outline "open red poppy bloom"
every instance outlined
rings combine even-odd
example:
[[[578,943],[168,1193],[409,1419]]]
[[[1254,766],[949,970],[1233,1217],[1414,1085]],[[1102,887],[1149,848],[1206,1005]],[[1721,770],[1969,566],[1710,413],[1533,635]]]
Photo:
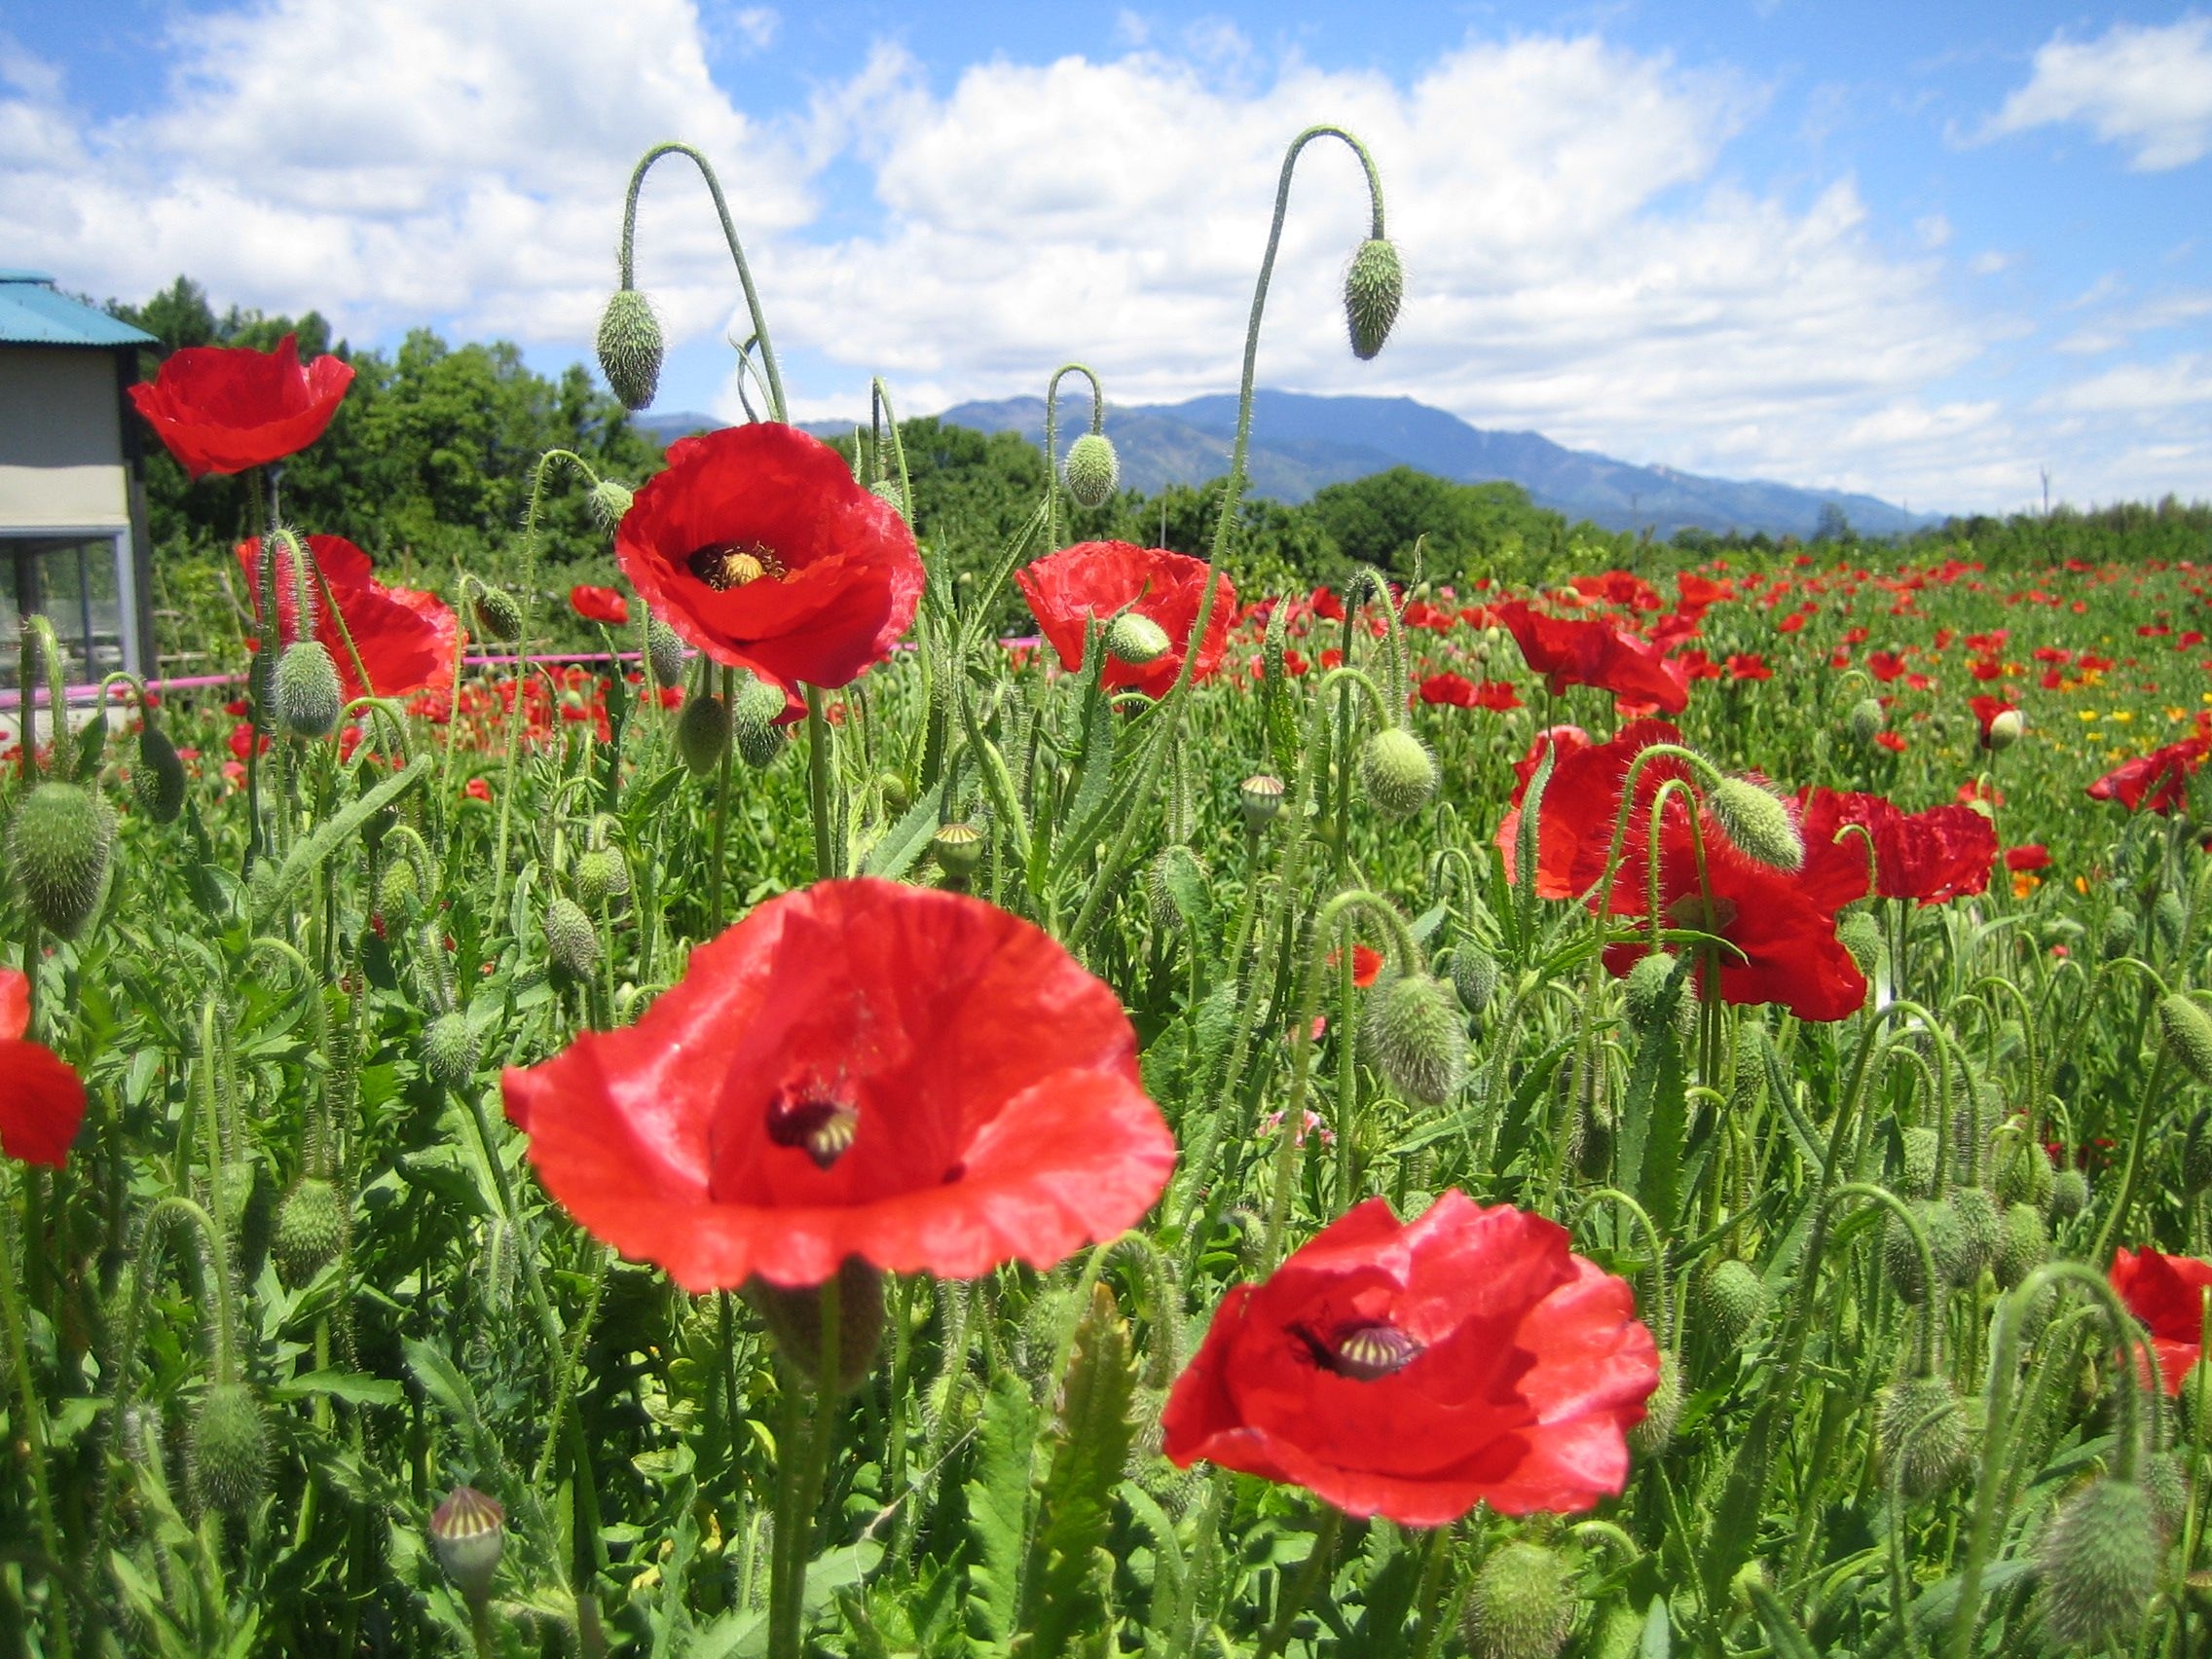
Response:
[[[29,984],[23,973],[0,968],[0,1154],[17,1161],[62,1168],[88,1103],[84,1085],[73,1069],[43,1045],[22,1039],[29,1019]]]
[[[886,657],[913,619],[925,577],[912,534],[893,507],[858,483],[838,452],[795,427],[762,422],[684,438],[669,448],[667,468],[642,486],[616,531],[616,559],[637,592],[679,636],[721,664],[752,669],[785,686],[841,687]]]
[[[2044,844],[2034,843],[2021,845],[2007,849],[2004,854],[2004,862],[2008,869],[2014,872],[2036,871],[2046,867],[2052,863],[2050,852]]]
[[[1881,898],[1914,900],[1926,905],[1985,892],[1999,852],[1995,828],[1989,817],[1970,806],[1952,804],[1908,814],[1881,795],[1808,788],[1798,797],[1808,864],[1841,860],[1864,874],[1869,841],[1873,852],[1874,891]],[[1846,826],[1857,826],[1865,833],[1846,832]]]
[[[1198,1353],[1173,1386],[1162,1417],[1164,1454],[1185,1468],[1198,1459],[1308,1489],[1347,1514],[1422,1527],[1449,1525],[1481,1501],[1505,1514],[1574,1513],[1623,1490],[1630,1465],[1624,1435],[1641,1420],[1659,1375],[1654,1341],[1635,1315],[1631,1287],[1569,1250],[1567,1233],[1554,1222],[1507,1206],[1483,1208],[1454,1189],[1412,1223],[1399,1224],[1382,1197],[1362,1202],[1297,1251],[1264,1283],[1235,1286],[1220,1305]]]
[[[1552,728],[1574,733],[1560,744],[1553,773],[1545,788],[1537,829],[1536,894],[1544,899],[1575,899],[1587,894],[1604,878],[1630,769],[1641,753],[1654,745],[1678,743],[1680,735],[1673,725],[1656,719],[1639,719],[1625,724],[1611,741],[1591,746],[1577,728]],[[1623,854],[1632,852],[1648,836],[1649,802],[1662,781],[1688,776],[1683,761],[1657,756],[1638,774],[1638,803],[1630,819]],[[1526,762],[1509,810],[1499,828],[1496,840],[1510,880],[1518,880],[1519,840],[1524,801],[1536,766]],[[1540,734],[1539,746],[1554,734]]]
[[[1996,719],[2004,714],[2015,712],[2016,706],[2006,699],[1978,694],[1969,699],[1970,706],[1976,719],[1982,747],[1990,748],[1992,728]]]
[[[1428,704],[1471,709],[1476,707],[1478,692],[1475,682],[1457,673],[1444,672],[1424,678],[1419,687],[1419,700]]]
[[[417,590],[386,587],[376,579],[370,556],[345,538],[314,534],[302,538],[327,585],[338,613],[334,618],[318,585],[310,578],[315,624],[313,637],[325,645],[337,665],[345,697],[395,697],[451,683],[461,634],[457,616],[436,595]],[[289,554],[279,545],[277,553],[277,611],[282,645],[297,640],[297,583]],[[262,611],[260,543],[248,540],[235,549],[257,611]]]
[[[210,473],[230,474],[283,459],[313,444],[327,427],[354,376],[352,366],[327,353],[302,367],[294,335],[286,335],[272,353],[246,348],[202,347],[178,350],[164,361],[155,381],[128,387],[133,403],[168,450],[196,479]]]
[[[2090,799],[2119,801],[2130,811],[2146,810],[2170,816],[2186,807],[2190,781],[2208,755],[2212,755],[2212,737],[2199,736],[2183,740],[2122,763],[2085,787]]]
[[[687,1292],[737,1287],[755,1275],[781,1286],[816,1285],[853,1255],[887,1271],[971,1277],[1013,1259],[1047,1268],[1086,1242],[1115,1235],[1140,1219],[1162,1188],[1175,1157],[1172,1137],[1140,1084],[1134,1032],[1116,994],[1039,929],[977,899],[873,879],[830,882],[771,900],[693,954],[684,976],[633,1027],[584,1034],[557,1057],[503,1077],[508,1116],[530,1135],[530,1156],[547,1189],[585,1229],[630,1257],[659,1264]]]
[[[1625,634],[1607,621],[1554,618],[1536,611],[1521,600],[1493,607],[1493,617],[1512,633],[1530,671],[1545,675],[1555,695],[1570,684],[1592,685],[1668,713],[1679,713],[1688,706],[1687,678],[1653,645]]]
[[[1205,561],[1161,549],[1145,549],[1126,542],[1107,541],[1074,544],[1035,561],[1015,573],[1015,579],[1042,631],[1067,670],[1081,667],[1087,621],[1094,616],[1102,621],[1126,608],[1160,626],[1169,641],[1167,649],[1148,664],[1138,665],[1108,658],[1103,682],[1110,689],[1135,689],[1157,700],[1174,684],[1188,650],[1211,567]],[[1193,673],[1201,682],[1217,670],[1237,606],[1234,587],[1224,571]]]
[[[626,599],[620,592],[610,587],[578,584],[571,587],[570,598],[572,608],[585,620],[612,626],[626,625],[629,619],[629,610]]]
[[[2158,1383],[2168,1395],[2179,1395],[2186,1374],[2200,1358],[2204,1294],[2212,1288],[2212,1264],[2186,1257],[2168,1257],[2147,1246],[2139,1252],[2117,1248],[2109,1272],[2110,1282],[2128,1309],[2150,1334],[2159,1373]]]

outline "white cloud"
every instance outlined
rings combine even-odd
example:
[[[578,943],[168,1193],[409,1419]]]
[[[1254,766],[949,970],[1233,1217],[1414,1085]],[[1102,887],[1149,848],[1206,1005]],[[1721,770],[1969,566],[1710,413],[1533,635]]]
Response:
[[[1984,250],[1973,255],[1968,266],[1972,275],[1983,276],[1994,276],[2009,268],[2013,262],[2012,256],[2000,250]]]
[[[2056,391],[2045,400],[2047,407],[2089,413],[2154,414],[2212,401],[2212,355],[2185,351],[2163,361],[2123,364]]]
[[[2118,23],[2094,41],[2075,42],[2060,33],[2037,51],[2030,82],[2015,91],[1984,129],[1983,137],[2009,134],[2047,125],[2080,122],[2088,125],[2100,139],[2132,149],[2131,167],[2158,171],[2191,164],[2212,150],[2212,18],[2191,17],[2163,26]]]

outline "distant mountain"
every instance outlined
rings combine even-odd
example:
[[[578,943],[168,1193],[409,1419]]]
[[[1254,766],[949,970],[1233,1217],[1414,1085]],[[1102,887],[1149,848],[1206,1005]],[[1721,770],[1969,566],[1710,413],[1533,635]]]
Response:
[[[1879,535],[1905,533],[1939,522],[1940,515],[1914,514],[1871,496],[1703,476],[1566,448],[1535,432],[1480,429],[1444,411],[1405,397],[1327,396],[1260,389],[1256,394],[1248,469],[1252,496],[1301,502],[1324,486],[1405,465],[1462,483],[1507,480],[1525,488],[1537,505],[1615,531],[1650,530],[1663,538],[1684,529],[1811,536],[1830,504],[1843,512],[1858,533]],[[1236,418],[1236,397],[1217,393],[1171,405],[1108,406],[1107,430],[1120,454],[1123,485],[1151,495],[1169,483],[1198,485],[1227,472]],[[955,405],[939,419],[983,431],[1014,431],[1041,445],[1045,412],[1042,398],[1025,396]],[[636,424],[665,440],[721,424],[709,416],[674,412],[641,417]],[[1060,445],[1088,426],[1089,401],[1076,397],[1061,404]],[[819,436],[850,433],[851,423],[810,423]]]
[[[728,424],[709,414],[685,411],[631,415],[629,424],[666,445],[682,437],[721,427]]]

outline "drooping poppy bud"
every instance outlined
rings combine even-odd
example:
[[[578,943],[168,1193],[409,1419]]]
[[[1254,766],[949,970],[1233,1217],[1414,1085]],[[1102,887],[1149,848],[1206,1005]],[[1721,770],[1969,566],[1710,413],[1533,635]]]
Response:
[[[632,891],[628,866],[619,853],[608,847],[586,848],[575,861],[573,876],[576,899],[587,911],[595,914],[603,908],[619,912]]]
[[[1848,719],[1848,728],[1853,739],[1862,747],[1870,746],[1886,726],[1886,714],[1879,700],[1870,696],[1858,700],[1851,709]]]
[[[761,770],[774,762],[787,747],[786,728],[774,723],[787,707],[782,688],[770,682],[754,677],[737,690],[731,709],[731,729],[739,754],[752,766]]]
[[[1500,970],[1495,958],[1480,944],[1468,940],[1456,948],[1451,958],[1450,971],[1454,986],[1462,1006],[1470,1015],[1480,1016],[1493,999],[1499,983]]]
[[[1876,1437],[1884,1466],[1895,1473],[1907,1498],[1927,1498],[1951,1487],[1964,1471],[1974,1425],[1947,1376],[1934,1374],[1904,1379],[1884,1391],[1879,1408]]]
[[[378,884],[377,912],[387,925],[410,922],[414,917],[420,904],[419,878],[412,860],[403,857],[393,860],[386,868]]]
[[[1415,1103],[1437,1105],[1456,1095],[1465,1077],[1465,1021],[1454,992],[1423,971],[1418,971],[1390,976],[1372,988],[1362,1023],[1362,1039],[1378,1067],[1389,1082]]]
[[[2034,1270],[2049,1258],[2050,1242],[2042,1210],[2032,1203],[2016,1202],[2007,1207],[2002,1218],[2002,1231],[1993,1268],[1998,1284],[2007,1290],[2015,1287]]]
[[[1905,1129],[1901,1136],[1901,1164],[1899,1189],[1907,1198],[1926,1198],[1933,1193],[1936,1174],[1939,1141],[1936,1131],[1932,1127],[1916,1126]]]
[[[1555,1551],[1524,1539],[1500,1546],[1486,1558],[1471,1587],[1460,1630],[1472,1659],[1552,1659],[1564,1646],[1572,1629],[1577,1603],[1567,1565]]]
[[[1101,433],[1084,433],[1073,442],[1065,458],[1063,473],[1070,496],[1084,508],[1097,508],[1110,499],[1119,482],[1118,455],[1110,439]]]
[[[1646,1401],[1646,1415],[1643,1420],[1629,1431],[1628,1442],[1631,1451],[1639,1456],[1647,1458],[1661,1455],[1671,1443],[1684,1405],[1680,1364],[1677,1353],[1663,1348],[1659,1353],[1657,1385]]]
[[[133,794],[140,810],[155,824],[169,824],[180,814],[188,782],[183,761],[166,734],[149,719],[142,720],[138,741],[138,760],[131,777]]]
[[[271,1248],[283,1283],[296,1290],[308,1284],[328,1263],[342,1256],[349,1238],[350,1220],[346,1202],[329,1180],[303,1176],[277,1207]]]
[[[1156,661],[1169,649],[1172,643],[1165,631],[1158,622],[1131,609],[1115,616],[1105,631],[1105,649],[1115,660],[1135,667],[1141,667]]]
[[[33,917],[46,929],[64,938],[73,938],[92,915],[103,890],[114,830],[112,813],[98,793],[76,784],[52,781],[40,785],[18,806],[10,836],[11,861],[17,888]]]
[[[1697,1281],[1697,1305],[1704,1318],[1711,1324],[1718,1346],[1731,1351],[1739,1349],[1765,1312],[1768,1297],[1764,1284],[1750,1264],[1734,1258],[1722,1258],[1710,1263]]]
[[[547,903],[543,925],[550,961],[557,970],[575,979],[587,979],[596,968],[599,956],[599,941],[592,921],[578,905],[565,896],[556,896]]]
[[[1984,746],[1992,752],[2001,752],[2013,746],[2025,734],[2024,715],[2017,708],[2007,708],[1991,719],[1983,737]]]
[[[2082,1169],[2069,1167],[2058,1171],[2054,1178],[2050,1204],[2052,1219],[2061,1222],[2071,1221],[2086,1208],[2090,1194],[2086,1175]]]
[[[189,1478],[195,1495],[203,1506],[233,1514],[242,1514],[267,1494],[270,1434],[260,1402],[248,1384],[234,1382],[212,1383],[202,1396],[188,1433]]]
[[[1419,812],[1435,794],[1440,779],[1438,768],[1427,749],[1413,732],[1401,726],[1387,726],[1372,734],[1359,751],[1359,772],[1362,785],[1371,802],[1385,818],[1402,819]]]
[[[2157,1588],[2163,1551],[2149,1495],[2139,1484],[2101,1478],[2063,1501],[2046,1528],[2038,1549],[2043,1617],[2054,1644],[2097,1650],[2133,1637],[2141,1630]]]
[[[1802,836],[1787,805],[1767,789],[1750,779],[1730,776],[1721,778],[1708,793],[1707,804],[1729,841],[1748,857],[1777,869],[1793,872],[1803,866],[1805,852]]]
[[[424,1035],[423,1053],[424,1069],[433,1082],[443,1088],[458,1089],[464,1088],[473,1077],[479,1056],[478,1045],[463,1014],[454,1011],[442,1014],[430,1023]],[[553,921],[549,910],[547,925],[550,940]]]
[[[504,1546],[504,1510],[496,1500],[471,1487],[460,1486],[433,1511],[428,1531],[433,1550],[446,1575],[470,1608],[481,1608],[489,1599]]]
[[[324,738],[336,729],[345,700],[336,665],[327,647],[315,640],[302,640],[286,647],[278,661],[275,682],[275,702],[281,722],[291,733],[306,738]]]
[[[1911,1204],[1911,1213],[1928,1242],[1937,1275],[1944,1283],[1957,1283],[1966,1264],[1966,1246],[1957,1213],[1948,1204],[1923,1198]],[[1893,1218],[1883,1233],[1884,1267],[1901,1301],[1919,1307],[1930,1295],[1919,1251],[1911,1232]]]
[[[1985,1269],[1993,1267],[2003,1240],[2003,1222],[1995,1201],[1986,1188],[1976,1186],[1952,1188],[1947,1202],[1958,1223],[1962,1254],[1953,1282],[1963,1288],[1972,1285]]]
[[[2157,1016],[2164,1043],[2174,1054],[2199,1081],[2212,1082],[2212,1016],[2194,999],[2182,993],[2171,993],[2158,1003]]]
[[[502,588],[493,587],[470,578],[465,590],[465,597],[473,623],[479,635],[490,641],[503,643],[518,639],[523,629],[523,615],[519,603],[512,594]]]
[[[685,650],[682,641],[667,623],[657,616],[650,619],[647,629],[646,654],[654,682],[661,686],[673,686],[681,682],[685,659]]]
[[[602,529],[610,531],[618,526],[633,504],[634,493],[626,486],[612,479],[602,479],[593,486],[586,498],[593,519]]]
[[[601,367],[611,390],[626,409],[636,412],[652,404],[664,354],[662,333],[650,304],[642,292],[625,286],[610,297],[600,320],[596,347]]]
[[[1377,356],[1388,338],[1403,298],[1403,266],[1393,242],[1380,237],[1365,240],[1356,251],[1347,270],[1345,287],[1345,306],[1350,345],[1357,359],[1370,360]]]
[[[706,777],[718,768],[730,741],[731,730],[727,709],[719,695],[696,691],[685,701],[679,717],[676,737],[678,750],[685,765],[695,777]]]

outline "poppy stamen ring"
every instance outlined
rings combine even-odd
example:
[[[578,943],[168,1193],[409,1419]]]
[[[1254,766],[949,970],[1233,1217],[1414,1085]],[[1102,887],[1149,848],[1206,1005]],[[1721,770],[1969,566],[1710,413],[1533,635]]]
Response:
[[[787,1092],[771,1104],[766,1127],[772,1144],[803,1151],[819,1169],[828,1170],[851,1148],[857,1138],[859,1112],[850,1104],[809,1093],[795,1094]]]
[[[768,548],[756,543],[711,543],[692,552],[685,561],[693,574],[714,591],[722,592],[767,577],[782,579],[788,572],[782,561]]]

